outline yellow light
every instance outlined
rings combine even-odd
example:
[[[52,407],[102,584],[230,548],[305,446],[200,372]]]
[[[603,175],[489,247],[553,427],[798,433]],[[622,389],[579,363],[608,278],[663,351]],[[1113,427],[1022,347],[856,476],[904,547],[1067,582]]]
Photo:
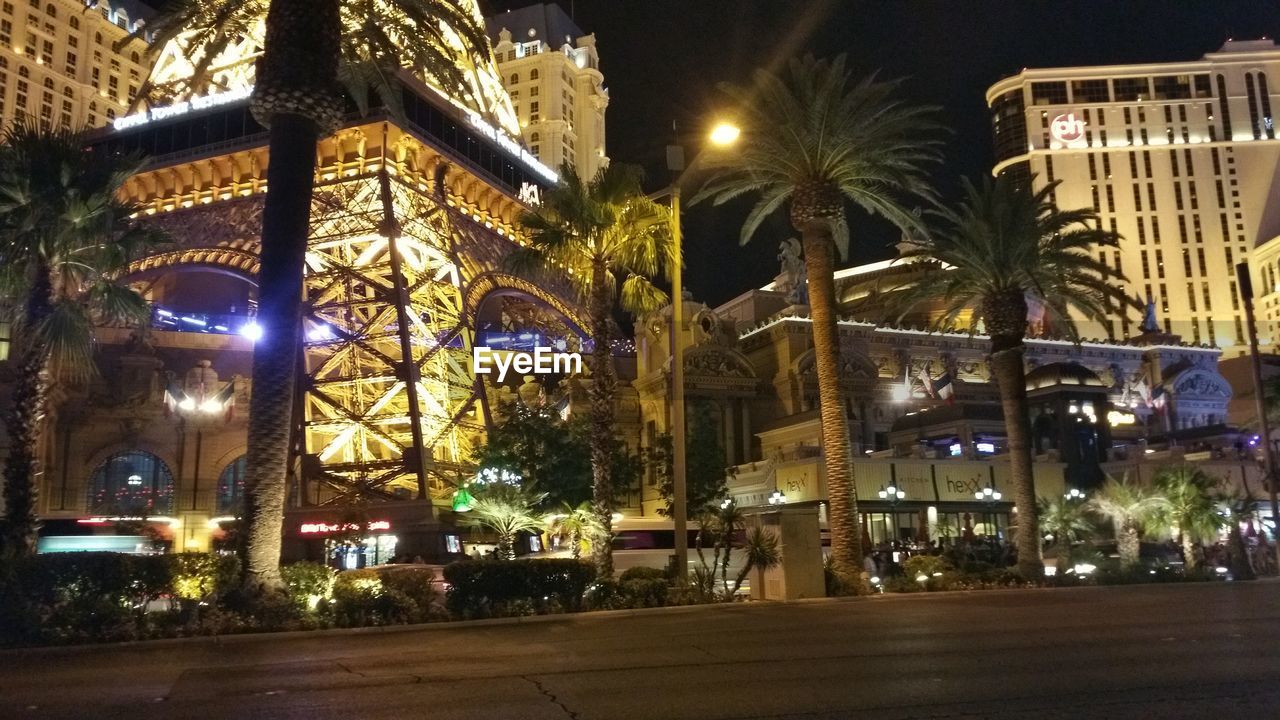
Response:
[[[741,131],[737,126],[727,122],[721,122],[714,127],[709,136],[710,141],[717,146],[728,146],[734,144],[739,138]]]

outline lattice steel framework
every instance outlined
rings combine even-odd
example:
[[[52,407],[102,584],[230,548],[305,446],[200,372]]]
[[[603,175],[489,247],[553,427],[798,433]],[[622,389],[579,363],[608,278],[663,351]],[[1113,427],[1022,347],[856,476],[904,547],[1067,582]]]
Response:
[[[306,453],[303,468],[305,502],[326,504],[410,496],[442,498],[469,460],[484,427],[477,401],[480,389],[470,371],[471,328],[463,299],[463,270],[458,260],[460,245],[487,245],[486,239],[467,236],[485,232],[431,194],[379,170],[317,186],[313,211],[313,232],[307,256],[307,310],[303,359],[306,376],[301,412]]]

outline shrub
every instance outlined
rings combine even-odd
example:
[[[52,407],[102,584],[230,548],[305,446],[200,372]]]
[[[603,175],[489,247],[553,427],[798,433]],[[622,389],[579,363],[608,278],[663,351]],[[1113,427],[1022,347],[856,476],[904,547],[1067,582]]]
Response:
[[[654,580],[656,579],[665,581],[669,579],[666,570],[644,566],[637,566],[625,570],[619,577],[619,582],[626,582],[632,580]]]
[[[404,606],[407,616],[404,622],[426,622],[448,616],[443,607],[442,596],[438,588],[433,568],[422,566],[397,566],[377,569],[377,571],[385,589],[389,592],[400,593],[412,606]]]
[[[282,567],[281,572],[291,599],[299,609],[310,612],[320,610],[322,602],[326,604],[332,600],[337,572],[333,568],[321,563],[303,561]]]
[[[170,568],[173,595],[182,600],[203,601],[207,602],[214,601],[235,587],[239,572],[239,559],[232,555],[217,555],[209,553],[181,553],[167,556]]]
[[[595,575],[594,567],[588,562],[569,559],[540,559],[504,561],[464,560],[445,566],[444,575],[450,586],[447,595],[447,608],[456,616],[469,618],[519,614],[552,612],[561,610],[574,611],[582,609],[584,596]]]

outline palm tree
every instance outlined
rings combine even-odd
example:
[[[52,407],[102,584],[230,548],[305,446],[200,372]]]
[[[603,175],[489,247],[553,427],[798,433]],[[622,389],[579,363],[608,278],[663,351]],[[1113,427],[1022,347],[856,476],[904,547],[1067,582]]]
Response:
[[[903,228],[916,228],[917,219],[901,201],[931,197],[922,169],[939,159],[937,142],[929,137],[935,126],[928,118],[931,109],[910,106],[895,97],[897,82],[854,81],[842,55],[829,62],[808,57],[790,62],[784,75],[757,69],[750,87],[724,86],[741,130],[740,152],[708,153],[700,158],[709,175],[692,203],[710,198],[716,205],[749,193],[758,197],[741,230],[740,241],[745,245],[766,218],[789,203],[789,221],[801,235],[807,276],[821,419],[821,435],[828,490],[833,569],[844,578],[856,578],[862,569],[861,537],[845,412],[839,377],[840,358],[834,278],[836,251],[842,261],[848,259],[849,233],[845,206],[850,203],[871,215],[878,215]]]
[[[611,317],[616,307],[633,314],[651,313],[663,306],[668,298],[649,279],[674,266],[669,210],[647,198],[641,189],[641,172],[637,167],[612,163],[587,181],[568,164],[561,169],[561,183],[543,194],[541,205],[522,214],[521,221],[531,244],[508,258],[512,268],[525,274],[549,271],[566,276],[586,306],[591,326],[587,329],[593,341],[590,396],[590,438],[593,479],[593,508],[602,531],[601,540],[592,546],[599,577],[611,577],[613,569],[611,541],[614,497],[611,468],[614,451],[614,396],[616,379],[610,347],[614,336]]]
[[[302,284],[318,141],[339,128],[345,109],[339,81],[345,82],[358,105],[364,106],[372,88],[390,108],[399,107],[399,98],[392,79],[402,67],[411,67],[448,88],[465,88],[464,80],[442,37],[447,26],[472,52],[488,51],[487,39],[478,20],[456,0],[176,0],[146,26],[158,46],[183,36],[188,55],[196,60],[185,90],[202,93],[213,77],[213,62],[265,18],[264,52],[257,62],[251,108],[256,119],[269,129],[268,189],[263,210],[257,322],[264,332],[255,347],[246,459],[246,500],[247,538],[244,585],[252,594],[284,591],[279,565],[302,308]]]
[[[4,467],[4,515],[0,546],[8,555],[34,554],[36,539],[40,434],[46,410],[48,388],[55,377],[82,382],[97,372],[92,358],[95,325],[146,320],[149,312],[145,300],[110,276],[158,237],[128,220],[137,209],[117,199],[117,191],[142,164],[136,156],[116,156],[99,149],[88,149],[84,132],[61,129],[43,129],[33,121],[19,120],[0,136],[0,305],[0,311],[13,323],[16,377],[5,422],[10,444]]]
[[[941,302],[940,327],[949,327],[966,311],[974,310],[970,331],[982,320],[991,339],[990,367],[1001,395],[1019,523],[1016,536],[1019,571],[1027,578],[1041,577],[1043,571],[1032,468],[1024,357],[1029,298],[1044,305],[1049,320],[1075,340],[1078,330],[1070,312],[1074,310],[1092,319],[1101,319],[1115,304],[1139,306],[1138,301],[1123,294],[1123,276],[1095,258],[1097,247],[1116,247],[1117,235],[1103,230],[1096,214],[1089,210],[1058,210],[1051,199],[1058,183],[1051,183],[1037,192],[1007,174],[977,187],[965,180],[965,197],[958,210],[937,212],[945,227],[931,238],[921,238],[905,256],[929,261],[919,284],[905,292],[903,314],[923,302]]]
[[[1154,485],[1167,502],[1163,519],[1178,529],[1179,540],[1184,554],[1185,568],[1188,572],[1196,570],[1196,544],[1206,539],[1216,537],[1224,523],[1224,518],[1219,514],[1214,494],[1219,482],[1200,469],[1189,464],[1161,469],[1155,476]]]
[[[551,517],[549,532],[551,536],[570,543],[572,558],[579,559],[584,541],[592,546],[599,542],[601,528],[590,502],[584,502],[575,507],[566,503],[561,512]]]
[[[746,556],[745,564],[735,579],[734,586],[728,591],[728,598],[732,600],[752,569],[768,570],[778,566],[782,561],[782,555],[779,545],[778,536],[759,527],[755,527],[747,532],[742,550]]]
[[[1090,510],[1112,523],[1122,570],[1131,570],[1140,563],[1140,539],[1152,530],[1151,526],[1168,507],[1168,502],[1153,490],[1132,482],[1127,476],[1118,481],[1111,477],[1103,487],[1087,504]]]
[[[1051,499],[1041,497],[1038,509],[1042,532],[1052,536],[1057,555],[1056,564],[1057,574],[1061,577],[1071,566],[1072,544],[1092,533],[1096,529],[1087,514],[1085,505],[1079,501],[1068,498],[1055,498]]]
[[[540,531],[544,525],[543,519],[535,509],[544,496],[511,485],[500,484],[487,487],[475,500],[467,516],[467,521],[470,525],[491,529],[498,537],[496,556],[500,559],[511,559],[515,557],[514,545],[516,537],[520,532]]]

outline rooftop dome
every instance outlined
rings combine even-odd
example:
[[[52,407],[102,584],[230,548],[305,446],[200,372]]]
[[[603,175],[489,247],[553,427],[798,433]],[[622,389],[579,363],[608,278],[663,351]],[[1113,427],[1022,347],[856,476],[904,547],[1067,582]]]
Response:
[[[1057,386],[1077,386],[1099,388],[1107,388],[1106,384],[1093,372],[1080,364],[1072,362],[1056,362],[1040,366],[1027,373],[1026,380],[1026,387],[1028,391]]]

